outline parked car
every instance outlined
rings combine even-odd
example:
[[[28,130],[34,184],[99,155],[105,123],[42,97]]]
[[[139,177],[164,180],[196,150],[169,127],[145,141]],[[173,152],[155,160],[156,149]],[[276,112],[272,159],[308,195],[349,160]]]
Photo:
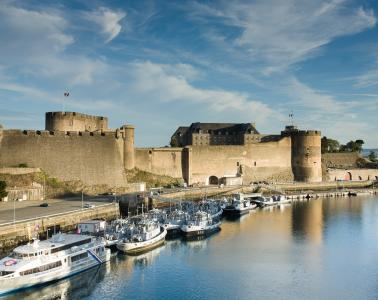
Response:
[[[84,206],[84,208],[93,208],[96,206],[93,204],[89,203],[85,203]]]
[[[44,203],[40,204],[40,207],[47,207],[50,205],[47,203]]]

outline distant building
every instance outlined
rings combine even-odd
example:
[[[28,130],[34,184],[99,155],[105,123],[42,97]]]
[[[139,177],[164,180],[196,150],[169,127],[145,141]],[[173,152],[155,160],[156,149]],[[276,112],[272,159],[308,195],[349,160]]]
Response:
[[[259,133],[256,129],[254,123],[203,123],[197,122],[192,124],[188,127],[182,126],[177,129],[171,138],[171,147],[197,146],[220,145],[243,145],[260,142],[262,136]]]

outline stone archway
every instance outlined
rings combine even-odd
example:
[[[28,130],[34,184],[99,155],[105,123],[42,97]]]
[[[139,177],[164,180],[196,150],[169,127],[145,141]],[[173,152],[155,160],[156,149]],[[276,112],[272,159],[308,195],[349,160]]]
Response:
[[[217,176],[212,175],[212,176],[209,177],[209,185],[217,185],[219,184],[219,180]]]
[[[353,180],[352,179],[352,175],[351,172],[347,172],[345,175],[344,180],[349,181]]]

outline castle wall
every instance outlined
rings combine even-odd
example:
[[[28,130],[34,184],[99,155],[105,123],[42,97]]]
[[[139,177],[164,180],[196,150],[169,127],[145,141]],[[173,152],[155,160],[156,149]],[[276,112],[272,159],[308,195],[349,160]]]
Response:
[[[208,183],[210,176],[222,177],[242,175],[244,184],[248,184],[252,181],[257,180],[272,180],[281,181],[292,180],[293,177],[291,169],[291,144],[290,137],[286,137],[277,142],[258,143],[242,146],[231,145],[227,146],[192,147],[191,163],[191,173],[190,184],[199,183]]]
[[[51,176],[64,181],[77,180],[82,180],[86,185],[106,184],[113,186],[123,186],[126,182],[123,165],[123,138],[117,138],[114,132],[101,133],[77,132],[63,132],[4,130],[0,144],[0,167],[10,167],[25,163],[30,167],[38,167],[44,170]]]
[[[182,154],[183,148],[135,148],[135,166],[142,170],[160,175],[165,175],[170,176],[176,178],[183,178],[182,158]]]
[[[108,119],[105,117],[88,115],[75,112],[47,112],[45,116],[45,129],[49,131],[86,131],[90,132],[101,131],[108,131]]]
[[[359,181],[374,180],[378,180],[378,169],[328,169],[326,175],[327,173],[327,181],[339,181],[337,180],[346,181]]]

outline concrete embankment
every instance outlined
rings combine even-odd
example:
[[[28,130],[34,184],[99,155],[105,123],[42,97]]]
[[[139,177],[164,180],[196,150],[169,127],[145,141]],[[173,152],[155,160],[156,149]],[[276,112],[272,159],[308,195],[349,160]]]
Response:
[[[343,189],[357,189],[373,187],[374,183],[378,188],[378,183],[374,181],[333,181],[331,182],[305,183],[279,183],[271,185],[276,187],[279,189],[286,191],[314,190],[320,191],[332,190]]]
[[[112,203],[89,209],[72,211],[64,213],[44,216],[27,220],[18,221],[14,224],[4,224],[0,225],[0,247],[1,251],[12,248],[16,246],[27,242],[38,235],[45,237],[48,230],[50,236],[54,231],[54,229],[64,231],[74,230],[79,222],[92,219],[103,219],[110,220],[116,218],[119,214],[119,208],[118,204]]]

